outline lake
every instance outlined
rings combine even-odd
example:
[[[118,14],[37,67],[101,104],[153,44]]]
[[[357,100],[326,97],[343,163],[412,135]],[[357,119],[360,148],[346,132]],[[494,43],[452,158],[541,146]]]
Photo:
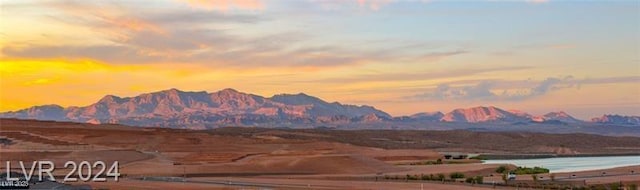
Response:
[[[570,172],[592,170],[604,169],[627,166],[640,165],[640,156],[608,156],[606,157],[567,157],[553,158],[531,159],[496,160],[485,160],[484,164],[513,164],[517,166],[531,167],[535,167],[535,166],[547,168],[553,173],[562,172]]]

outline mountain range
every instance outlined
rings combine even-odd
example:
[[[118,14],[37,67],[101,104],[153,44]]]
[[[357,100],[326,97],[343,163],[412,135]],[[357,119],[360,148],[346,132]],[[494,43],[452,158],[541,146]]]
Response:
[[[640,116],[603,115],[588,121],[579,120],[562,111],[536,116],[517,110],[505,110],[491,106],[485,107],[481,106],[454,110],[445,114],[441,112],[419,113],[409,116],[393,117],[385,112],[370,106],[347,105],[336,102],[330,103],[318,98],[303,93],[295,94],[282,94],[266,97],[240,92],[233,89],[225,89],[217,92],[209,93],[204,91],[194,92],[187,92],[176,89],[171,89],[162,91],[142,94],[134,97],[120,97],[112,95],[107,95],[95,103],[82,107],[64,107],[57,105],[48,105],[36,106],[21,110],[0,113],[0,118],[11,118],[45,120],[83,122],[96,124],[101,123],[114,123],[139,126],[169,127],[199,129],[226,126],[318,126],[389,122],[393,123],[408,122],[482,123],[530,123],[563,124],[589,123],[607,125],[619,125],[640,126]]]

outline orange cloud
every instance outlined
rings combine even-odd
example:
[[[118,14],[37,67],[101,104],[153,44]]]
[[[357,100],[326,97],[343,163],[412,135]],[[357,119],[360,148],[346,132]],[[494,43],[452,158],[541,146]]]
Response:
[[[79,24],[88,24],[93,25],[92,28],[98,30],[116,38],[126,38],[128,32],[133,32],[150,31],[159,34],[165,34],[166,32],[159,26],[151,22],[135,17],[130,14],[132,10],[126,10],[121,7],[107,4],[102,4],[80,3],[72,2],[74,3],[52,3],[51,6],[56,8],[59,10],[64,12],[69,19],[63,20],[71,23],[80,22],[88,22]]]
[[[164,34],[165,32],[164,30],[154,24],[139,19],[131,18],[114,18],[104,17],[105,21],[115,26],[129,30],[136,31],[142,31],[146,30],[154,32],[160,34]]]
[[[201,8],[209,10],[214,10],[227,11],[231,9],[257,10],[261,10],[265,7],[263,2],[259,0],[180,0],[195,8]]]

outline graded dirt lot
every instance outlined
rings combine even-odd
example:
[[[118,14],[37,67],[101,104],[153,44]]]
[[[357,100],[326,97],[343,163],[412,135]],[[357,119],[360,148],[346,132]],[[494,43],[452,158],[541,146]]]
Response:
[[[444,184],[431,181],[413,181],[398,179],[383,179],[383,176],[399,176],[461,172],[471,176],[481,175],[496,181],[490,177],[497,166],[474,163],[455,164],[417,165],[397,164],[439,160],[444,158],[442,152],[488,153],[495,154],[556,154],[569,155],[592,154],[639,154],[640,138],[628,137],[612,137],[578,134],[557,135],[532,133],[498,132],[487,133],[463,131],[389,131],[377,130],[349,131],[318,129],[225,128],[210,130],[190,130],[130,127],[117,125],[103,125],[7,119],[0,119],[0,163],[7,161],[20,161],[48,160],[53,161],[57,168],[54,174],[63,177],[69,170],[63,167],[66,161],[103,161],[108,164],[118,161],[121,175],[120,182],[98,182],[86,183],[94,187],[119,189],[124,187],[145,188],[164,187],[174,189],[228,189],[245,188],[310,189],[416,189],[423,186],[427,189],[447,189],[492,188],[486,185],[472,186],[463,183],[449,182]],[[18,170],[18,164],[13,164],[11,169]],[[630,182],[639,176],[631,176]]]

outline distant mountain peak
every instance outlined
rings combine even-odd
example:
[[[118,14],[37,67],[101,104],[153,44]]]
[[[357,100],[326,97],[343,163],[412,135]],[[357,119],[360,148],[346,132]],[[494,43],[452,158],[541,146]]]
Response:
[[[450,122],[466,122],[473,123],[495,121],[515,121],[522,120],[522,117],[512,113],[493,106],[475,106],[477,107],[466,108],[462,108],[456,109],[446,114],[442,117],[441,121]]]
[[[458,112],[469,111],[479,111],[484,112],[501,111],[505,111],[501,109],[493,106],[474,106],[476,107],[464,108],[460,108],[453,110]]]
[[[582,121],[577,119],[567,113],[563,111],[556,111],[554,112],[550,112],[542,116],[542,118],[546,121],[558,121],[566,123],[579,123],[584,121]]]
[[[210,93],[211,95],[215,95],[221,97],[232,98],[236,98],[252,96],[250,94],[244,93],[231,88],[226,88],[216,92]]]
[[[554,112],[550,112],[546,114],[545,113],[545,117],[547,115],[552,116],[552,115],[556,116],[565,117],[571,117],[570,115],[563,111],[556,111]]]
[[[442,112],[438,111],[434,112],[422,112],[416,113],[410,116],[413,117],[427,117],[436,116],[440,116],[445,115]]]
[[[290,104],[300,105],[309,104],[320,104],[327,103],[327,102],[316,97],[308,95],[304,93],[300,93],[296,94],[278,94],[271,97],[270,99],[279,102]]]
[[[73,106],[65,108],[55,104],[36,106],[15,111],[0,113],[1,118],[13,118],[100,123],[118,123],[127,125],[173,127],[204,126],[208,127],[234,125],[242,125],[259,126],[264,124],[269,126],[290,125],[339,124],[381,122],[451,122],[472,123],[493,122],[511,124],[517,123],[526,124],[531,122],[549,124],[586,123],[573,117],[569,114],[563,111],[550,112],[541,116],[534,116],[523,111],[515,110],[506,111],[494,106],[479,106],[455,109],[445,114],[441,112],[423,112],[409,116],[393,117],[387,113],[367,105],[351,105],[334,102],[330,103],[319,98],[304,93],[290,94],[278,94],[268,98],[257,95],[242,92],[229,88],[210,93],[203,91],[182,91],[175,88],[154,92],[145,93],[132,97],[121,97],[113,95],[106,95],[96,102],[84,107]],[[591,124],[622,125],[640,125],[640,116],[604,115],[593,119]]]
[[[277,94],[272,97],[279,96],[288,96],[301,97],[305,97],[316,98],[314,97],[309,95],[301,92],[293,94],[285,93]]]
[[[171,89],[163,90],[165,92],[184,92],[176,88],[169,88]]]
[[[526,112],[519,110],[515,110],[511,109],[513,110],[508,110],[508,112],[509,112],[516,115],[523,117],[533,117],[532,115]]]
[[[65,109],[61,106],[56,104],[48,104],[44,105],[35,106],[32,108],[43,108],[58,109]]]
[[[443,113],[438,111],[439,112],[424,112],[416,113],[407,117],[398,117],[401,118],[407,118],[412,120],[423,121],[439,121],[444,115]]]
[[[216,92],[208,93],[203,91],[197,92],[187,92],[172,88],[165,90],[141,94],[137,96],[123,98],[112,95],[105,96],[95,103],[88,106],[63,108],[59,106],[36,106],[26,109],[13,112],[0,113],[0,117],[4,117],[28,119],[38,119],[100,123],[117,123],[129,125],[150,126],[183,126],[187,127],[192,125],[219,126],[231,125],[284,124],[296,123],[307,124],[318,122],[322,123],[334,121],[344,122],[352,119],[372,121],[392,117],[388,114],[369,106],[361,106],[343,105],[339,103],[332,104],[318,98],[302,93],[290,95],[276,95],[271,98],[240,92],[229,87]]]
[[[231,88],[226,88],[221,90],[218,92],[231,93],[239,93],[239,91],[235,89]]]
[[[122,101],[123,99],[120,97],[113,95],[107,95],[105,96],[98,101],[98,103],[118,103]]]
[[[615,114],[606,114],[600,117],[592,118],[592,122],[597,123],[605,124],[624,125],[640,125],[640,116],[626,116]]]

